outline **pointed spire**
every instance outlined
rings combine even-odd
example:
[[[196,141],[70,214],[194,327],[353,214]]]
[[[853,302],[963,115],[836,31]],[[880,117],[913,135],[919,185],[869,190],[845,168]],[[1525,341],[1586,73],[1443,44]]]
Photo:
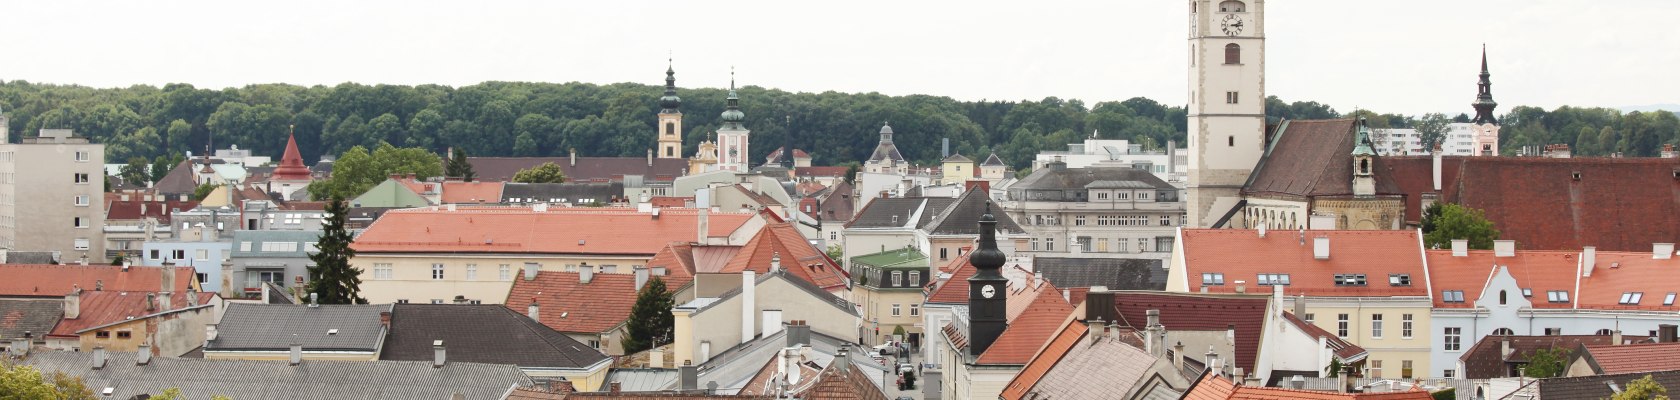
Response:
[[[311,179],[311,173],[303,162],[295,140],[295,125],[291,125],[288,137],[288,141],[279,166],[274,170],[272,180],[292,181],[297,180],[306,181]]]
[[[668,65],[665,90],[663,95],[659,100],[662,109],[660,114],[680,114],[681,99],[677,96],[674,75],[674,61],[668,58]]]
[[[1478,89],[1476,100],[1471,104],[1476,111],[1476,115],[1472,122],[1476,124],[1492,124],[1496,125],[1499,123],[1494,115],[1494,110],[1497,104],[1493,99],[1491,92],[1491,86],[1490,75],[1487,63],[1487,52],[1484,43],[1481,60],[1481,70],[1479,74]]]
[[[735,130],[740,130],[745,129],[740,125],[744,120],[744,113],[740,111],[738,102],[739,98],[735,88],[734,69],[735,68],[731,67],[731,76],[730,89],[726,98],[727,102],[726,110],[722,112],[720,117],[724,125],[722,129]]]
[[[1000,270],[1006,262],[1006,255],[998,247],[996,241],[996,229],[997,221],[991,210],[991,201],[987,200],[984,204],[984,211],[978,222],[980,230],[980,235],[977,248],[970,256],[970,263],[978,269],[976,276],[1001,276]]]

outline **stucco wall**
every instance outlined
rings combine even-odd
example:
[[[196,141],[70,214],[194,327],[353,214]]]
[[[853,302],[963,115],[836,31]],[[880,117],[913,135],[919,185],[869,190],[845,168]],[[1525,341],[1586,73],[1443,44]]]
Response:
[[[372,303],[394,303],[400,299],[415,303],[426,303],[437,298],[449,303],[457,295],[486,304],[500,304],[505,301],[515,279],[521,276],[521,270],[527,262],[538,263],[542,271],[567,271],[567,265],[616,266],[612,273],[600,268],[601,273],[632,274],[634,266],[644,266],[651,256],[621,256],[607,257],[585,256],[562,256],[478,255],[447,256],[416,254],[376,254],[362,253],[351,260],[352,266],[361,270],[361,294]],[[376,266],[389,263],[393,274],[389,280],[376,278]],[[444,279],[432,279],[432,266],[436,262],[444,265]],[[469,263],[477,266],[476,279],[467,279]],[[500,268],[503,264],[509,266],[508,280],[501,279]]]
[[[856,336],[857,317],[783,280],[796,278],[771,278],[758,283],[755,288],[755,304],[753,316],[755,336],[765,330],[762,319],[763,310],[781,310],[782,321],[805,320],[813,332],[850,340]],[[742,296],[732,296],[691,315],[692,337],[676,339],[691,341],[690,358],[700,360],[700,342],[711,342],[711,354],[717,354],[742,342]]]

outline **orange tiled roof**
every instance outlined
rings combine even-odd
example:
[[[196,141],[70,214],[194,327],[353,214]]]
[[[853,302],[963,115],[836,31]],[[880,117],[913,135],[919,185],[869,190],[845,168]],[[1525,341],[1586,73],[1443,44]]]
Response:
[[[569,333],[598,333],[610,330],[628,319],[637,297],[634,274],[616,273],[593,273],[590,283],[581,283],[579,273],[571,272],[539,271],[536,278],[528,281],[521,276],[516,279],[505,304],[509,308],[522,314],[526,314],[533,301],[539,305],[539,322],[557,331]],[[693,277],[673,276],[663,276],[667,290],[673,291],[688,284]]]
[[[1417,390],[1378,393],[1346,393],[1289,389],[1269,387],[1239,386],[1223,376],[1204,375],[1185,395],[1182,399],[1191,400],[1272,400],[1295,399],[1318,400],[1432,400],[1429,391]]]
[[[1616,374],[1640,372],[1680,370],[1680,343],[1652,343],[1648,344],[1614,345],[1588,345],[1584,346],[1590,356],[1592,363],[1597,366],[1600,374]]]
[[[845,287],[849,277],[833,260],[810,244],[792,223],[783,222],[766,225],[736,253],[724,267],[721,273],[738,273],[750,269],[759,274],[769,273],[772,256],[780,256],[780,266],[792,274],[825,290]]]
[[[1343,364],[1353,364],[1365,358],[1367,351],[1360,346],[1348,342],[1344,339],[1299,318],[1291,312],[1284,312],[1283,316],[1285,320],[1303,331],[1310,337],[1314,339],[1324,338],[1335,354]]]
[[[1019,296],[1031,296],[1030,304],[1009,320],[1009,325],[990,347],[976,359],[976,364],[1026,364],[1033,356],[1056,332],[1068,319],[1073,310],[1072,306],[1059,297],[1059,291],[1050,283],[1041,281],[1042,285],[1021,290],[1018,294],[1010,294],[1011,301]]]
[[[535,212],[529,207],[463,207],[453,212],[438,207],[390,210],[367,229],[352,246],[360,253],[519,253],[653,255],[669,242],[696,240],[697,209],[662,209],[657,216],[629,209],[552,207],[544,212]],[[754,214],[740,213],[710,213],[708,235],[714,237],[727,236],[748,222]]]
[[[654,196],[649,199],[649,204],[656,208],[679,208],[684,207],[695,201],[695,197],[680,197]]]
[[[694,244],[686,242],[672,242],[663,248],[650,259],[647,265],[648,268],[664,267],[669,275],[678,275],[692,277],[695,272]]]
[[[12,297],[62,297],[70,292],[73,288],[80,287],[86,292],[94,292],[98,289],[113,292],[155,292],[161,289],[160,281],[162,273],[161,267],[132,266],[125,273],[122,266],[94,265],[60,265],[0,264],[0,296]],[[183,292],[191,285],[195,275],[193,267],[176,267],[175,280],[172,291]]]
[[[1547,295],[1548,291],[1562,290],[1570,293],[1570,299],[1575,299],[1575,276],[1578,270],[1579,259],[1577,253],[1560,251],[1517,251],[1514,257],[1495,257],[1491,250],[1472,250],[1462,257],[1453,257],[1451,250],[1430,250],[1425,253],[1430,267],[1430,276],[1434,308],[1472,308],[1491,278],[1497,271],[1494,266],[1506,266],[1519,287],[1532,289],[1529,299],[1534,308],[1570,308],[1573,303],[1549,303]],[[1446,290],[1463,290],[1465,302],[1445,302],[1440,292]]]
[[[1264,273],[1288,273],[1292,282],[1284,288],[1289,295],[1386,297],[1391,296],[1427,296],[1420,233],[1414,230],[1330,231],[1306,231],[1303,239],[1297,231],[1271,231],[1262,239],[1256,230],[1222,229],[1183,229],[1187,287],[1175,288],[1195,293],[1201,290],[1202,273],[1224,273],[1224,284],[1207,286],[1209,293],[1235,293],[1236,281],[1246,281],[1250,291],[1267,289],[1257,284],[1258,275]],[[1334,278],[1336,274],[1365,274],[1368,282],[1363,286],[1337,286]],[[1330,257],[1325,260],[1314,259],[1313,246],[1316,237],[1330,237]],[[1394,286],[1389,283],[1389,274],[1410,274],[1411,285]]]
[[[968,251],[963,254],[958,256],[946,267],[945,271],[951,271],[951,277],[932,288],[926,303],[959,304],[965,304],[968,299],[968,288],[966,282],[977,271],[968,261]]]
[[[1579,292],[1576,297],[1577,308],[1586,309],[1666,311],[1680,310],[1680,304],[1663,305],[1667,293],[1680,292],[1680,275],[1674,272],[1680,269],[1680,255],[1664,260],[1653,259],[1652,252],[1610,252],[1598,251],[1596,256],[1595,267],[1591,277],[1579,277]],[[1620,305],[1621,296],[1627,292],[1643,292],[1642,299],[1635,305]]]
[[[132,320],[167,311],[183,310],[189,308],[185,292],[174,292],[171,297],[169,310],[161,310],[159,302],[149,305],[153,308],[148,309],[147,292],[84,291],[79,298],[80,315],[76,318],[65,318],[47,335],[58,337],[77,337],[80,331],[128,320]],[[196,293],[199,305],[211,304],[217,295],[213,293]],[[142,335],[146,332],[136,332]]]
[[[473,182],[447,181],[442,184],[442,191],[440,195],[440,202],[447,204],[493,204],[501,202],[503,182]]]
[[[1084,336],[1087,331],[1087,326],[1076,319],[1068,319],[1050,340],[1005,387],[999,397],[1008,400],[1015,400],[1023,398],[1033,386],[1061,360]]]

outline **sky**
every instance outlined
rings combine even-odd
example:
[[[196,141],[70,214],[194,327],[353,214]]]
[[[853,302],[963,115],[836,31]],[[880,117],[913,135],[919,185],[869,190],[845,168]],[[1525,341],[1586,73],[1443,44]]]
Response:
[[[1039,1],[383,1],[35,1],[0,4],[0,79],[107,87],[181,82],[215,88],[261,83],[319,84],[360,83],[469,85],[485,81],[522,81],[662,84],[668,56],[674,60],[679,87],[725,87],[733,67],[738,83],[801,92],[877,92],[890,95],[931,94],[964,100],[1079,99],[1091,104],[1141,96],[1176,105],[1186,102],[1188,74],[1188,2],[1163,0]],[[1428,112],[1470,113],[1482,44],[1487,47],[1495,97],[1504,112],[1516,105],[1622,107],[1680,103],[1680,31],[1675,24],[1680,2],[1669,0],[1412,0],[1402,1],[1274,0],[1266,1],[1266,91],[1287,101],[1315,100],[1345,112],[1357,108],[1412,115]]]

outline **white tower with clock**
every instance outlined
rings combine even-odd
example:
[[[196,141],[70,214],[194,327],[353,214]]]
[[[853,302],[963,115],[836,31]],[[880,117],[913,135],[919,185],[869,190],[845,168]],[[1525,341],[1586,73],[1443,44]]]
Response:
[[[732,76],[730,89],[728,93],[726,110],[719,116],[723,123],[716,132],[719,157],[718,169],[739,172],[746,172],[750,170],[749,141],[750,131],[743,126],[744,114],[739,108],[737,94]]]
[[[1189,174],[1187,185],[1188,219],[1185,225],[1191,227],[1211,227],[1240,201],[1240,190],[1263,154],[1266,125],[1264,81],[1264,0],[1191,0],[1189,40],[1190,53],[1188,114]]]

